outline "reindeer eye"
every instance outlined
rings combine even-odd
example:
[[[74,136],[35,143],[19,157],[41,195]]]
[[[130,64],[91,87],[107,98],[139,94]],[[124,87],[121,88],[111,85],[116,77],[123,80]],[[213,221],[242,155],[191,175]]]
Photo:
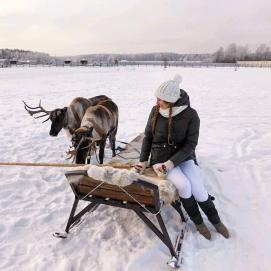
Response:
[[[54,112],[53,111],[50,115],[50,118],[53,122],[56,118],[56,113]]]

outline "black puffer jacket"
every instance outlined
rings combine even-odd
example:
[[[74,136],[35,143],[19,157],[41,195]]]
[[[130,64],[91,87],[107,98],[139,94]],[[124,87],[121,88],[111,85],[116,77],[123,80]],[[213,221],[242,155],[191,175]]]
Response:
[[[145,135],[141,149],[140,162],[147,161],[151,153],[150,164],[151,165],[164,162],[170,159],[174,164],[176,166],[182,162],[191,159],[196,161],[195,151],[198,141],[200,122],[197,112],[191,108],[188,95],[181,89],[181,98],[173,106],[189,105],[186,109],[172,118],[172,136],[173,146],[168,145],[168,118],[158,115],[154,136],[152,133],[151,120],[156,109],[156,106],[153,107],[148,120],[145,130]]]

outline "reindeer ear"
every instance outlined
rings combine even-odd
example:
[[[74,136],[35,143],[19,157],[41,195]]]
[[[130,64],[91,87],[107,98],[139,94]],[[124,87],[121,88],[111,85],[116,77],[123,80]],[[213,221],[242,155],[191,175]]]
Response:
[[[87,132],[89,129],[86,127],[79,127],[79,128],[75,130],[75,134]]]

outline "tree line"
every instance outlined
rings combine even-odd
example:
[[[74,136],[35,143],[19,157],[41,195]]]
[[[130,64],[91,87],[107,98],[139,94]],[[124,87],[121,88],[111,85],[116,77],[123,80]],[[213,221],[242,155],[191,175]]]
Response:
[[[265,44],[261,44],[255,51],[251,51],[248,46],[240,46],[233,43],[224,48],[220,47],[214,54],[194,54],[164,53],[153,53],[131,54],[90,54],[73,56],[59,57],[53,57],[46,53],[36,52],[27,50],[13,49],[0,49],[0,59],[6,59],[10,60],[14,59],[20,61],[30,61],[36,64],[61,64],[65,59],[69,59],[74,62],[78,62],[82,59],[86,59],[90,63],[99,63],[104,62],[112,65],[118,61],[122,60],[133,61],[184,61],[182,62],[191,61],[207,62],[230,63],[234,63],[239,60],[271,60],[271,52],[269,47]]]
[[[257,47],[255,51],[251,51],[248,47],[249,46],[239,46],[234,43],[232,43],[225,48],[221,47],[213,54],[213,61],[215,62],[230,63],[234,63],[237,61],[254,61],[267,60],[271,60],[271,53],[270,49],[266,44],[262,44]]]
[[[14,60],[25,61],[29,61],[29,60],[34,62],[37,64],[44,64],[49,63],[52,61],[52,57],[48,54],[44,53],[31,51],[27,50],[15,49],[0,49],[0,59]]]

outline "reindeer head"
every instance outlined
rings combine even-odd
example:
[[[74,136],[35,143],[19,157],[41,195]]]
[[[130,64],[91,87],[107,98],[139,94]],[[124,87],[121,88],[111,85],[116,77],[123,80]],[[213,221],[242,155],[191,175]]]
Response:
[[[51,121],[52,122],[50,132],[49,131],[50,136],[57,136],[60,131],[64,126],[65,118],[67,110],[67,107],[65,107],[61,109],[56,109],[51,112],[49,118]]]
[[[49,117],[47,119],[42,122],[44,122],[48,121],[50,119],[52,123],[51,124],[51,128],[49,134],[52,136],[57,136],[60,131],[64,126],[64,123],[67,110],[67,107],[65,107],[61,109],[58,108],[54,110],[50,111],[44,109],[41,105],[41,100],[38,107],[32,107],[28,106],[23,100],[24,105],[25,103],[25,108],[29,114],[35,118],[39,118],[47,116]]]
[[[72,143],[74,147],[78,147],[76,146],[80,144],[78,143],[81,142],[81,144],[86,141],[89,143],[91,143],[93,140],[92,136],[93,128],[93,127],[81,127],[77,129],[76,129],[72,137]]]
[[[94,146],[95,149],[95,140],[92,136],[93,127],[87,128],[89,127],[81,127],[77,129],[76,129],[72,137],[72,145],[68,151],[67,152],[67,159],[69,159],[73,158],[73,162],[74,161],[77,155],[79,150],[87,150],[91,151]]]

